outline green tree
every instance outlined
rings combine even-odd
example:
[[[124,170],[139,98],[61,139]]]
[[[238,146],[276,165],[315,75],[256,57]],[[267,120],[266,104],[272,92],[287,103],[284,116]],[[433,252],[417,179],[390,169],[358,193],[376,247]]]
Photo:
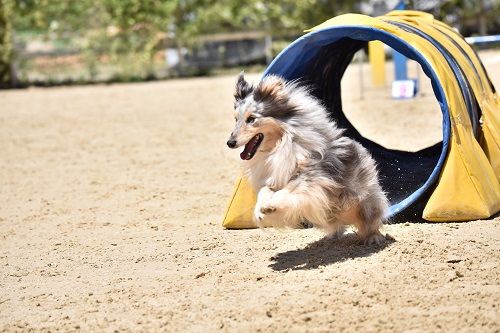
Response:
[[[24,30],[37,31],[49,38],[56,36],[69,35],[81,41],[79,46],[82,50],[87,63],[91,78],[97,74],[98,63],[103,59],[116,65],[121,65],[124,71],[134,72],[137,68],[146,74],[151,72],[154,54],[160,48],[171,17],[171,11],[175,5],[175,1],[137,0],[80,0],[76,1],[58,0],[16,0],[14,23],[17,30]]]
[[[429,10],[439,19],[455,27],[459,28],[460,32],[466,35],[473,33],[477,33],[480,35],[486,35],[490,33],[496,33],[492,30],[500,27],[500,0],[448,0],[442,1],[436,6]],[[414,5],[418,10],[421,1],[425,5],[424,1],[411,0],[409,5]]]
[[[95,11],[93,11],[96,2],[89,0],[68,1],[64,0],[15,0],[14,23],[16,30],[32,30],[44,32],[48,31],[53,24],[57,24],[57,30],[62,31],[76,31],[91,28],[95,17]]]
[[[359,1],[347,0],[340,1],[330,0],[272,0],[268,1],[248,0],[222,0],[218,1],[210,0],[197,0],[183,1],[177,0],[175,8],[175,23],[179,37],[188,38],[209,33],[242,30],[258,30],[269,29],[275,35],[298,33],[339,14],[353,11]]]
[[[12,0],[0,0],[0,86],[11,86],[16,84],[16,79],[13,67],[14,50],[13,47],[13,32],[12,19],[11,21],[14,6]]]

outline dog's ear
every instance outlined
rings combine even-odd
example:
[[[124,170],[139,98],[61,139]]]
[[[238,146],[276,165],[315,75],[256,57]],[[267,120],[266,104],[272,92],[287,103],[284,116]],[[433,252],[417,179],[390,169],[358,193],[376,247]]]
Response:
[[[236,100],[241,100],[248,96],[253,91],[253,87],[245,80],[244,76],[244,72],[242,70],[238,76],[237,80],[235,93],[234,96]]]
[[[256,101],[268,101],[280,105],[286,104],[288,100],[287,94],[285,90],[285,81],[280,77],[275,75],[271,75],[266,77],[259,83],[255,89],[254,93],[254,97]]]

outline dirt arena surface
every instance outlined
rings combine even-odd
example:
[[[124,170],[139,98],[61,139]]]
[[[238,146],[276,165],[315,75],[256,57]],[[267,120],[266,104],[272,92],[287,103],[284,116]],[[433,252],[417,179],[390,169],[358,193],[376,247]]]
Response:
[[[234,77],[217,77],[136,84],[0,91],[0,331],[176,332],[500,332],[500,221],[495,219],[465,223],[404,223],[384,227],[397,240],[382,246],[363,247],[352,233],[337,241],[327,241],[317,230],[223,230],[221,220],[239,170],[238,153],[224,146],[232,125],[232,92]],[[386,145],[414,150],[440,140],[440,116],[432,91],[424,89],[424,96],[412,101],[396,101],[386,98],[390,91],[365,88],[363,101],[359,99],[359,83],[355,66],[344,82],[346,110],[363,131]],[[500,88],[500,52],[481,53],[496,86]]]

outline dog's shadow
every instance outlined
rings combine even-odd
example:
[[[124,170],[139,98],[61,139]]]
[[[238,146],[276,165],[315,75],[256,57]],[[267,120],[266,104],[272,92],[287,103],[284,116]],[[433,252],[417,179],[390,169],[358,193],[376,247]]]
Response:
[[[377,245],[365,246],[355,234],[347,234],[338,240],[325,237],[312,243],[301,249],[287,251],[280,253],[270,258],[273,262],[268,266],[275,271],[302,270],[316,269],[321,266],[324,266],[360,257],[365,257],[382,250],[394,242],[393,238],[389,236],[384,244]]]

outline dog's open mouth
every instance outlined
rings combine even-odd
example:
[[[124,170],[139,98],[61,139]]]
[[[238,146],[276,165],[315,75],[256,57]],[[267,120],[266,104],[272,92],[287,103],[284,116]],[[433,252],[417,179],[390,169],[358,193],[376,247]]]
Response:
[[[255,135],[245,146],[244,150],[240,153],[240,156],[242,160],[250,160],[254,156],[257,151],[258,147],[259,147],[263,140],[264,136],[262,133],[258,133],[260,134]]]

